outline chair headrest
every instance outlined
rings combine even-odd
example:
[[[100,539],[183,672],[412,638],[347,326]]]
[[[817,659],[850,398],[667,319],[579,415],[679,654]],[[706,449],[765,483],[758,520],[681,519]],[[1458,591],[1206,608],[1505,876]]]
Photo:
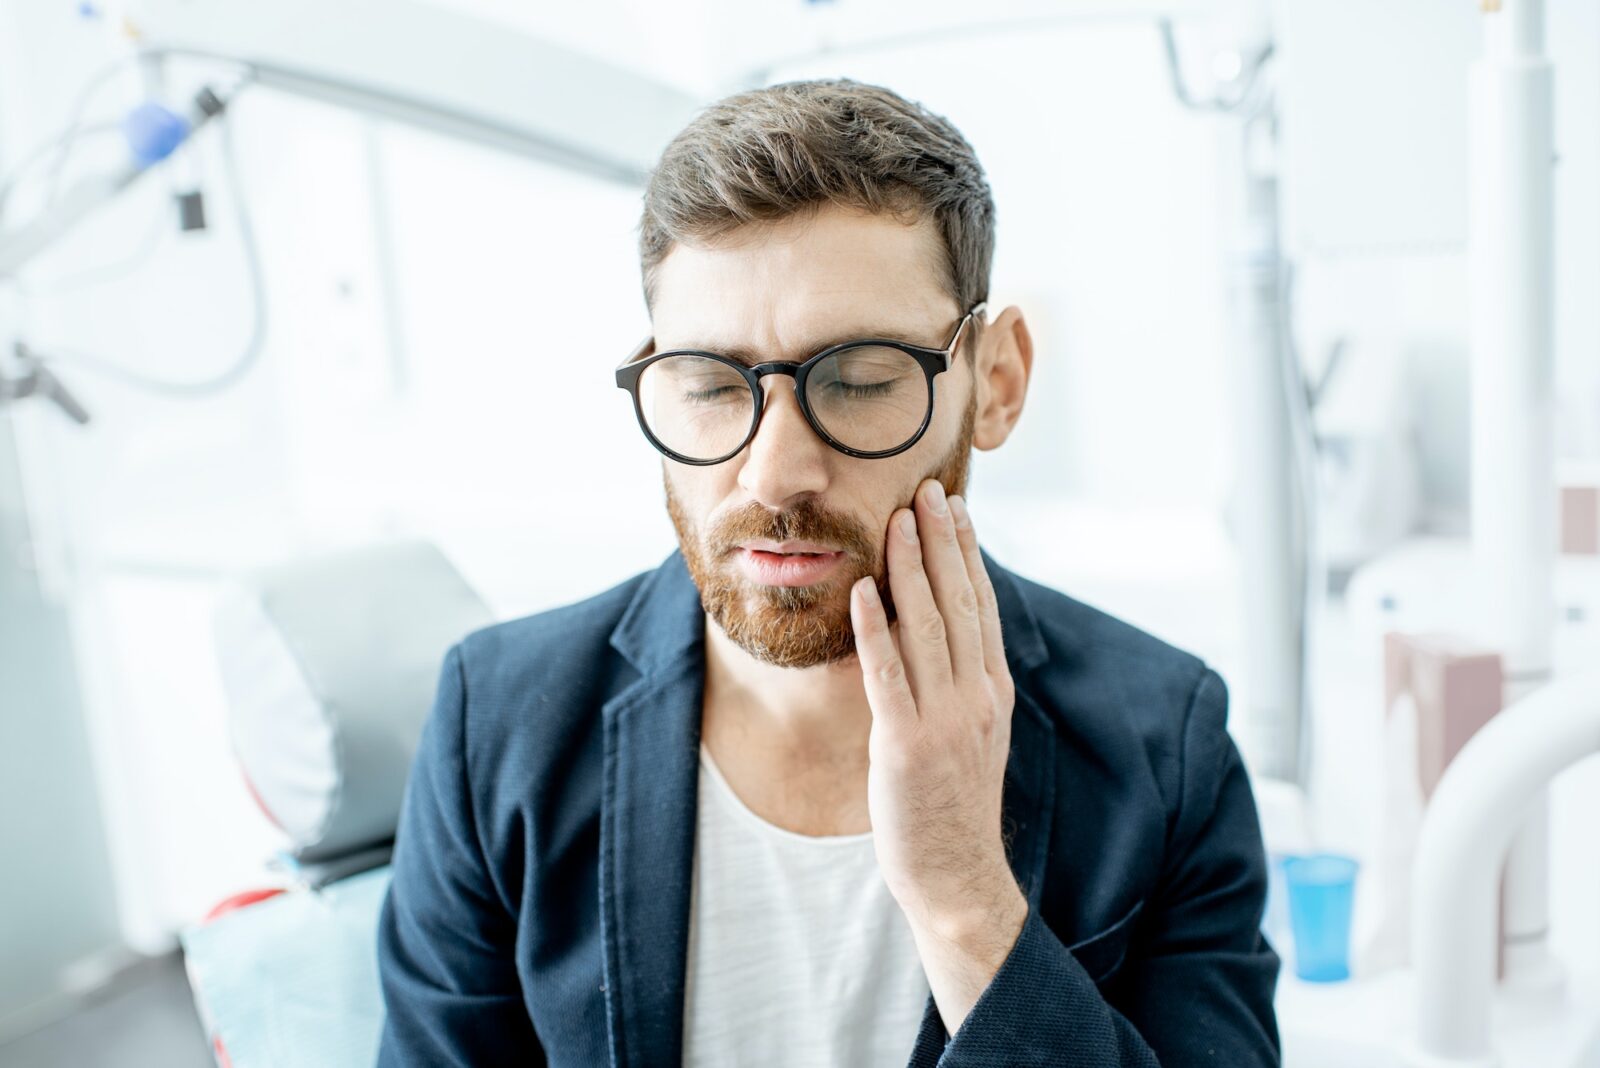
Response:
[[[492,622],[492,613],[438,549],[425,541],[406,541],[347,550],[271,567],[244,577],[220,599],[215,619],[218,654],[229,705],[230,735],[247,782],[266,814],[290,836],[296,860],[314,865],[383,846],[394,836],[405,783],[422,726],[432,704],[442,659],[449,646],[470,631]]]

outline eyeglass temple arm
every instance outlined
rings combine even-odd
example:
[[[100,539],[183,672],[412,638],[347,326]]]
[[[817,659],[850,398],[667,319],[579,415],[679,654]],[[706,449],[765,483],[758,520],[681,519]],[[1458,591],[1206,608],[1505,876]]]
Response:
[[[987,307],[987,301],[976,304],[964,317],[957,328],[956,333],[946,351],[947,361],[952,360],[959,346],[969,322],[974,319],[983,315]]]
[[[620,370],[643,356],[655,345],[653,335],[647,337],[637,345],[633,351],[615,368]]]

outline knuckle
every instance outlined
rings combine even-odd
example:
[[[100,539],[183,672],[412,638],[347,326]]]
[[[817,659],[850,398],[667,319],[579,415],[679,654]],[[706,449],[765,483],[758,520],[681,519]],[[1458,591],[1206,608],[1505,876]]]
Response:
[[[905,674],[903,664],[897,656],[880,664],[876,670],[876,674],[880,682],[892,686],[897,685],[905,679]]]
[[[956,597],[956,608],[965,618],[975,618],[979,613],[981,605],[979,595],[971,586],[967,585],[960,588]]]
[[[994,687],[996,695],[1003,706],[1009,707],[1013,704],[1015,696],[1013,681],[1008,672],[1002,672],[994,679]]]
[[[945,641],[947,636],[945,624],[940,616],[934,612],[920,617],[916,627],[916,632],[921,639],[930,643],[940,643]]]

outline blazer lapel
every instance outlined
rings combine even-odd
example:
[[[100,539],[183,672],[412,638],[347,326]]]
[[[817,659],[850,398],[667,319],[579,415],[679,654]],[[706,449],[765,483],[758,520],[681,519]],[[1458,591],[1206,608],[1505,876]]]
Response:
[[[704,678],[704,610],[680,550],[674,552],[640,585],[610,639],[641,674],[602,708],[605,745],[601,798],[599,900],[608,1038],[612,1068],[680,1064]],[[1016,688],[1011,751],[1003,787],[1003,824],[1012,868],[1032,907],[1038,908],[1054,804],[1055,752],[1053,724],[1026,687],[1027,676],[1047,655],[1037,622],[1011,574],[982,553],[996,591],[1007,653]],[[947,1035],[930,993],[917,1038],[917,1058],[942,1050]]]
[[[618,1068],[680,1064],[704,672],[703,609],[681,553],[675,551],[640,587],[612,635],[612,644],[635,664],[642,676],[602,706],[605,745],[601,799],[599,892],[605,994],[611,1066]]]

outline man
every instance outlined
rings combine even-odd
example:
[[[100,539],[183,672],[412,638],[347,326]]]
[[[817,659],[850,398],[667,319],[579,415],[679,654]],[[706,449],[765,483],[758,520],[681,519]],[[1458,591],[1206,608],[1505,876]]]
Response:
[[[735,96],[704,111],[665,151],[646,192],[640,247],[653,336],[616,369],[646,437],[663,455],[666,502],[680,546],[663,564],[589,600],[474,633],[450,651],[405,799],[378,946],[388,1013],[381,1064],[810,1065],[1264,1066],[1279,1063],[1273,995],[1280,960],[1259,933],[1267,877],[1252,791],[1226,728],[1224,683],[1199,659],[1001,567],[981,549],[964,496],[969,450],[1000,447],[1020,417],[1033,359],[1029,331],[1015,306],[991,316],[985,303],[995,230],[991,194],[970,146],[948,122],[882,88],[845,81],[788,83]]]

